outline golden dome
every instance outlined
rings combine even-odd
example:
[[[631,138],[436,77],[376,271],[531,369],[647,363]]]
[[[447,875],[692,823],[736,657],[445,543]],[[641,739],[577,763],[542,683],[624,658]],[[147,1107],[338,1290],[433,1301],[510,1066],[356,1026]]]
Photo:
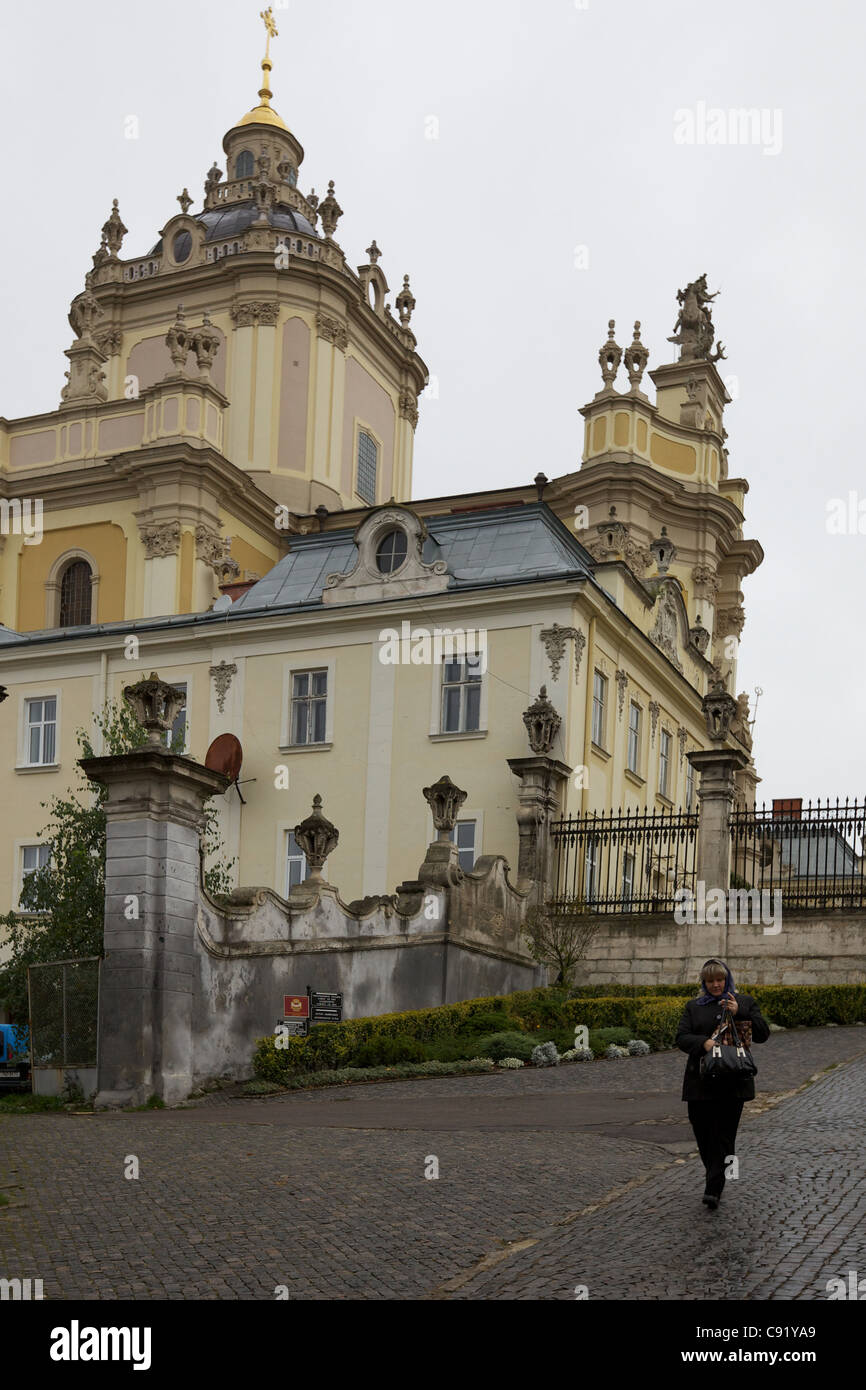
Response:
[[[288,129],[280,116],[265,101],[244,115],[237,123],[238,127],[256,124],[268,125],[288,132]]]

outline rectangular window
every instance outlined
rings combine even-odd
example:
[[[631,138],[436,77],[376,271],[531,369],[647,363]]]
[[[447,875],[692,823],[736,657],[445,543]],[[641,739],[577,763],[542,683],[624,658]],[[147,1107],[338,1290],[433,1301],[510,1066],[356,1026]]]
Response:
[[[690,761],[687,765],[686,784],[686,811],[692,812],[695,795],[695,787],[694,768]]]
[[[669,797],[670,760],[672,737],[669,732],[662,730],[660,737],[659,786],[659,793],[665,797]]]
[[[464,657],[443,661],[441,731],[445,733],[478,731],[480,726],[482,668],[479,654],[468,654]]]
[[[476,821],[471,820],[457,822],[449,837],[452,842],[457,844],[458,852],[459,866],[466,873],[474,868],[476,856]]]
[[[55,696],[42,699],[30,699],[26,701],[25,727],[26,745],[26,761],[28,765],[46,765],[55,763],[56,749],[56,720],[57,700]]]
[[[308,873],[306,857],[297,842],[293,832],[286,832],[287,842],[285,891],[285,896],[288,897],[292,889],[306,880]]]
[[[630,705],[628,739],[628,768],[635,774],[639,774],[641,721],[641,707],[633,701]]]
[[[634,881],[635,857],[633,853],[626,852],[623,857],[621,891],[622,905],[624,909],[630,905],[633,897]]]
[[[291,712],[291,744],[302,745],[324,743],[326,731],[327,681],[327,670],[293,672]]]
[[[357,491],[362,500],[370,505],[374,505],[376,500],[376,489],[378,450],[376,443],[368,433],[361,431],[358,436]]]
[[[183,691],[184,701],[175,717],[171,729],[165,733],[165,743],[170,750],[176,753],[183,753],[186,747],[187,719],[187,686],[185,682],[170,682],[174,688]]]
[[[593,687],[592,726],[591,738],[597,747],[604,748],[606,717],[607,687],[608,682],[606,677],[599,671],[595,671]]]
[[[35,844],[23,846],[21,850],[20,872],[21,890],[19,897],[19,906],[25,882],[28,876],[35,871],[49,865],[51,845]]]

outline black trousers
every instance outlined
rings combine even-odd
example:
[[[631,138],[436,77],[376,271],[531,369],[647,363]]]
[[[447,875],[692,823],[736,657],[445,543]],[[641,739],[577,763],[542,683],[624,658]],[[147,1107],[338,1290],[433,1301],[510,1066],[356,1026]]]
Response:
[[[727,1158],[735,1154],[736,1135],[744,1103],[742,1099],[714,1099],[688,1102],[688,1114],[706,1172],[706,1195],[721,1196],[725,1183],[725,1167]]]

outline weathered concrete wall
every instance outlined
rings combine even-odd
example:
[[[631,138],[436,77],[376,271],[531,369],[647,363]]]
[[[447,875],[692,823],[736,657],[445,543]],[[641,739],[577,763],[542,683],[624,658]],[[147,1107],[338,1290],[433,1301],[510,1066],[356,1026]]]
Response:
[[[544,974],[528,957],[519,937],[524,897],[509,884],[506,860],[492,856],[480,859],[475,871],[447,885],[406,885],[392,898],[373,900],[367,909],[342,903],[336,889],[325,883],[309,897],[302,891],[287,902],[266,888],[241,893],[228,909],[219,908],[203,894],[200,901],[195,944],[197,977],[192,1029],[194,1083],[199,1085],[218,1076],[248,1077],[255,1040],[271,1032],[282,1017],[283,995],[303,993],[309,983],[316,990],[343,992],[345,1018],[422,1008],[473,997],[531,987],[544,982]]]
[[[693,983],[704,961],[711,955],[719,955],[730,965],[736,979],[755,984],[837,984],[866,982],[866,913],[783,913],[779,934],[765,934],[762,925],[678,925],[672,915],[612,916],[600,919],[600,928],[575,976],[577,984],[611,982],[641,984]]]

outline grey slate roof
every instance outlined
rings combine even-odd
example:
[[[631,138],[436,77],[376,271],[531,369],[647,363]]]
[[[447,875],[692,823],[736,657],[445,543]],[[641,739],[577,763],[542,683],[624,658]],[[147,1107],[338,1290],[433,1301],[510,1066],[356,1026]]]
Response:
[[[449,591],[498,586],[559,577],[585,577],[592,574],[593,559],[544,504],[532,504],[472,513],[424,518],[429,534],[421,556],[426,563],[444,560],[449,572]],[[268,608],[319,605],[327,575],[352,571],[358,557],[351,530],[291,538],[290,551],[271,571],[234,603],[232,611],[251,612]]]

